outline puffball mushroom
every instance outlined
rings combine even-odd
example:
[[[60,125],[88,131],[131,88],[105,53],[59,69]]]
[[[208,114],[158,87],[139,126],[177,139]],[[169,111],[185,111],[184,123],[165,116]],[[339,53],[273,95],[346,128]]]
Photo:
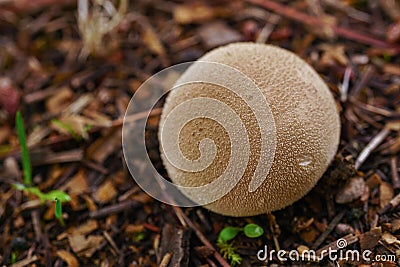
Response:
[[[190,199],[196,202],[205,201],[205,207],[214,212],[230,216],[252,216],[284,208],[303,197],[316,183],[326,170],[337,150],[340,133],[340,120],[334,99],[325,83],[307,63],[290,51],[270,45],[250,43],[234,43],[210,51],[188,68],[176,82],[179,86],[171,91],[166,100],[161,117],[159,133],[161,157],[168,174],[173,183],[184,187],[181,191]],[[225,186],[236,173],[241,174],[238,182],[220,198],[216,199],[213,195],[225,190]],[[203,186],[213,182],[223,176],[225,177],[217,187],[192,192],[187,188]],[[248,81],[223,69],[233,69],[247,78],[258,88],[260,94],[251,89]],[[177,146],[179,155],[171,156],[167,154]],[[215,63],[215,67],[205,67],[202,62]],[[208,165],[197,166],[201,160],[210,161]],[[182,170],[181,166],[191,167],[191,163],[195,167],[191,170]],[[217,82],[210,82],[210,76],[215,78]]]

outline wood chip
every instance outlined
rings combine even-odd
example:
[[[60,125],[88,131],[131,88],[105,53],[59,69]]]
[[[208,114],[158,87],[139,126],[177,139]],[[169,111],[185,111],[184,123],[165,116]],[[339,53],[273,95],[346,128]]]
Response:
[[[179,5],[174,8],[173,13],[174,18],[177,23],[182,24],[198,23],[207,21],[213,18],[214,14],[213,9],[205,5],[199,4],[190,4],[186,5]]]
[[[79,195],[81,194],[90,192],[89,186],[86,177],[86,172],[82,169],[81,169],[63,186],[62,186],[61,190],[67,190],[71,194]]]
[[[392,186],[388,183],[386,182],[382,182],[379,187],[379,189],[380,207],[382,208],[389,204],[392,199],[394,195],[394,191]]]
[[[360,245],[361,251],[369,250],[373,250],[373,249],[382,237],[382,231],[381,227],[377,227],[367,232],[360,235],[359,236]]]
[[[107,158],[109,156],[121,147],[121,141],[122,131],[121,127],[116,127],[118,128],[113,128],[108,131],[104,136],[98,139],[90,145],[87,151],[87,156],[91,159],[99,163],[103,163]]]
[[[393,235],[387,232],[386,232],[382,235],[382,239],[385,243],[390,244],[398,244],[399,246],[400,242],[394,235]]]
[[[106,181],[94,192],[93,197],[96,202],[102,204],[108,203],[112,201],[115,198],[118,193],[113,183],[110,179],[106,179]]]
[[[65,250],[58,250],[57,253],[58,256],[64,261],[68,264],[68,267],[79,267],[79,263],[75,256],[71,253]]]
[[[69,235],[68,237],[69,243],[73,251],[79,255],[81,255],[87,257],[91,257],[100,246],[102,241],[104,241],[104,237],[102,236],[97,235],[93,235],[86,237],[84,235],[78,234],[74,234],[76,235]]]

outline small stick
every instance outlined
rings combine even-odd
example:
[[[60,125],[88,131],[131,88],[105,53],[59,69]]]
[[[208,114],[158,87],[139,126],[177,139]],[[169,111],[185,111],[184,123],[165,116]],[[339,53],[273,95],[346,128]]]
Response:
[[[393,186],[394,189],[399,189],[400,187],[400,180],[399,175],[397,169],[398,169],[397,160],[397,156],[393,156],[392,158],[391,156],[390,162],[391,170],[391,174]]]
[[[390,131],[390,129],[389,128],[385,126],[367,145],[362,151],[356,160],[355,165],[355,169],[358,170],[359,168],[364,162],[367,158],[372,152],[374,150],[375,150],[378,145],[389,135]]]
[[[350,95],[354,97],[358,96],[358,95],[362,88],[364,88],[367,83],[369,82],[372,77],[373,71],[374,70],[372,66],[370,65],[368,65],[365,69],[365,70],[358,82],[354,85],[353,89],[350,93]]]
[[[172,254],[170,253],[166,253],[163,258],[159,266],[160,267],[166,267],[168,266],[170,261],[172,257]]]
[[[112,237],[107,231],[103,231],[103,234],[105,238],[109,243],[113,249],[112,252],[113,250],[116,254],[120,255],[121,253],[120,249],[117,246]]]
[[[271,14],[271,16],[269,17],[267,22],[261,31],[256,41],[256,43],[264,43],[266,42],[273,31],[275,27],[278,23],[281,17],[275,14]]]
[[[140,203],[136,201],[128,201],[120,203],[110,206],[108,206],[99,210],[90,212],[89,215],[89,217],[93,219],[97,219],[103,217],[108,216],[112,214],[118,213],[128,209],[136,208],[136,207],[140,206]]]
[[[343,82],[339,89],[340,89],[340,94],[341,92],[340,98],[341,102],[346,102],[347,100],[349,85],[350,79],[350,75],[352,71],[351,67],[348,66],[345,71],[344,78],[343,77]]]
[[[328,236],[334,229],[339,222],[340,222],[343,217],[345,213],[345,211],[342,211],[336,215],[329,224],[325,232],[320,235],[314,243],[312,247],[315,249],[319,247]]]
[[[38,210],[33,210],[31,213],[33,227],[35,234],[36,240],[37,242],[41,242],[43,233],[42,232],[40,223],[40,219],[39,215]]]

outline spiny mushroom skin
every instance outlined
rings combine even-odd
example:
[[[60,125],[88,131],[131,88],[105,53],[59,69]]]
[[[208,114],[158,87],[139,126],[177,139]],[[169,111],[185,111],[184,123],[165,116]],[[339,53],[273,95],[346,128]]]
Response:
[[[167,98],[160,121],[160,126],[164,123],[171,111],[183,102],[200,97],[217,99],[227,105],[239,115],[246,129],[250,147],[250,157],[244,174],[236,186],[223,197],[205,206],[208,210],[228,216],[252,216],[284,208],[303,197],[316,183],[326,170],[337,150],[340,134],[340,120],[334,99],[325,83],[307,63],[293,53],[275,46],[251,43],[234,43],[210,51],[198,60],[225,64],[237,69],[254,81],[265,97],[272,115],[276,131],[276,149],[274,154],[268,155],[273,162],[269,171],[265,174],[266,178],[256,191],[249,193],[249,184],[257,167],[260,156],[260,139],[263,133],[270,130],[259,126],[253,112],[242,99],[222,86],[204,83],[195,83],[183,85],[173,90]],[[206,118],[197,118],[186,123],[179,134],[179,148],[186,159],[195,160],[201,156],[199,145],[201,140],[208,138],[214,141],[217,151],[212,164],[202,171],[194,172],[182,171],[170,163],[163,152],[163,144],[160,140],[161,156],[167,172],[173,183],[185,186],[198,186],[207,184],[218,178],[226,170],[232,148],[236,144],[230,140],[229,135],[223,125],[231,122],[229,117],[222,123]],[[182,75],[181,80],[192,76],[201,77],[203,68],[195,63]],[[184,194],[191,198],[190,194],[183,190]],[[206,191],[203,198],[208,198]]]

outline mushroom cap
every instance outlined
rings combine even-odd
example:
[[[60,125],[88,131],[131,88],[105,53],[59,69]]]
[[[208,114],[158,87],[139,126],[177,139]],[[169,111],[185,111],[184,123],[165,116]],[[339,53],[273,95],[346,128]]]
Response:
[[[214,74],[222,76],[226,74],[217,69],[209,71],[199,61],[220,63],[235,68],[252,80],[265,98],[266,103],[254,95],[253,107],[228,88],[217,84],[203,82],[183,84],[172,90],[166,100],[159,125],[170,122],[179,132],[178,146],[184,158],[173,158],[179,162],[171,163],[165,149],[172,142],[167,138],[162,138],[161,127],[159,132],[161,156],[168,175],[174,184],[191,187],[205,185],[214,181],[231,167],[235,168],[244,162],[229,162],[235,147],[249,141],[248,159],[245,163],[245,168],[240,180],[226,195],[204,206],[209,210],[227,216],[252,216],[284,208],[303,197],[316,183],[325,171],[336,153],[340,136],[340,120],[334,99],[327,86],[312,67],[292,52],[270,45],[250,43],[234,43],[213,50],[207,53],[186,70],[177,82],[178,85],[194,79],[200,81]],[[224,113],[213,105],[194,106],[181,104],[197,98],[206,98],[213,99],[229,108],[240,117],[240,123],[228,116],[217,121],[207,116],[199,117],[189,120],[184,114],[192,109],[202,108],[208,114]],[[202,170],[188,171],[177,167],[183,161],[195,161],[202,157],[207,158],[207,153],[212,155],[212,163]],[[265,165],[271,166],[259,174],[262,180],[261,185],[254,191],[249,190],[249,186],[255,176],[256,170]],[[211,199],[214,191],[204,191],[201,196],[195,196],[187,190],[181,191],[192,200]],[[212,139],[216,149],[215,153],[204,148],[203,139]],[[262,124],[255,115],[257,109],[266,110],[266,123]],[[241,134],[238,138],[231,138],[232,127],[236,127],[235,134],[245,128],[245,140]],[[179,106],[179,112],[175,112],[175,119],[168,121],[168,117]],[[229,82],[235,83],[238,79],[234,77],[221,77]],[[267,147],[262,147],[263,137],[266,141]],[[185,125],[180,128],[176,126],[181,123]],[[261,155],[266,155],[262,160]]]

